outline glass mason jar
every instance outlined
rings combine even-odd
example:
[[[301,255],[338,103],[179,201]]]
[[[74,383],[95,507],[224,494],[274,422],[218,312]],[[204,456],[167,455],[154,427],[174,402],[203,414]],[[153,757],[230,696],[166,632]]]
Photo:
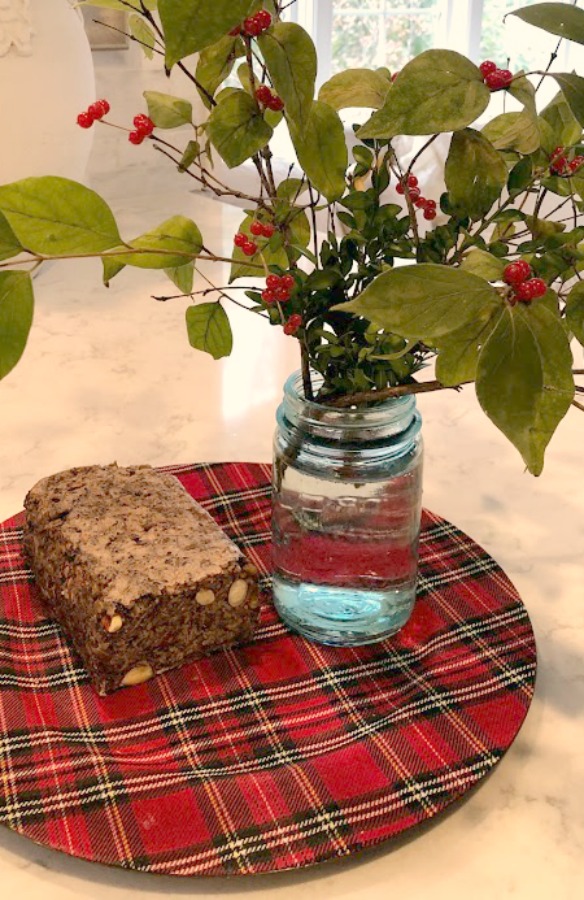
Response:
[[[390,399],[368,408],[339,409],[304,400],[301,375],[297,372],[286,381],[282,405],[278,407],[274,449],[272,534],[273,550],[273,597],[280,616],[293,630],[320,643],[352,646],[376,642],[396,633],[409,620],[415,601],[421,509],[423,449],[421,435],[421,420],[413,394]]]

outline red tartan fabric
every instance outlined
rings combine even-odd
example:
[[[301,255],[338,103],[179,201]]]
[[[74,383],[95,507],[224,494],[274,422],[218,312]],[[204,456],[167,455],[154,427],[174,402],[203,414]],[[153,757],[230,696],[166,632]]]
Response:
[[[21,549],[22,513],[0,526],[0,822],[31,839],[77,857],[141,871],[181,875],[251,874],[308,865],[375,845],[435,816],[468,791],[494,767],[516,736],[532,699],[536,667],[534,639],[528,616],[515,591],[495,562],[467,536],[434,514],[424,514],[419,597],[411,623],[396,637],[376,646],[348,649],[318,646],[289,633],[266,601],[257,640],[243,648],[218,654],[106,698],[96,697],[77,659],[54,624],[44,618]],[[268,466],[232,463],[169,468],[258,566],[268,588],[270,495]]]

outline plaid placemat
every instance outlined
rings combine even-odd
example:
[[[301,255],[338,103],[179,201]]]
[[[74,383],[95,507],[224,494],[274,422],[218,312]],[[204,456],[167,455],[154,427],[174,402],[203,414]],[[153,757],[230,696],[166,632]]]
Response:
[[[0,822],[37,842],[81,858],[141,871],[180,875],[245,875],[308,865],[378,844],[435,816],[468,791],[493,768],[513,741],[527,713],[534,687],[537,654],[528,616],[512,585],[493,560],[467,536],[434,514],[424,514],[419,598],[412,620],[398,636],[375,646],[351,649],[318,646],[291,634],[266,602],[257,639],[248,646],[215,655],[104,699],[95,695],[76,656],[63,641],[58,628],[44,617],[21,551],[22,513],[0,527]],[[168,467],[246,552],[268,581],[270,495],[268,466],[234,463]]]

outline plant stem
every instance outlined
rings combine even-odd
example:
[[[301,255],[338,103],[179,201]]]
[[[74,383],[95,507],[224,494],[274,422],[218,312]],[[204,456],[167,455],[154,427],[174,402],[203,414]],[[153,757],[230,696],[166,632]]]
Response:
[[[423,393],[449,389],[458,390],[463,386],[472,382],[468,381],[462,382],[457,385],[447,386],[438,381],[430,381],[428,382],[413,382],[409,384],[403,384],[378,390],[365,391],[339,397],[325,402],[327,406],[342,408],[356,406],[381,400],[411,394]]]

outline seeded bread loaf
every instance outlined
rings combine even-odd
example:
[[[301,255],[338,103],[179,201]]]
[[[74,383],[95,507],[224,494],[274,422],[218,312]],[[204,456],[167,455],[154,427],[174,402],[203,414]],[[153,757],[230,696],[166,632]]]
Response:
[[[26,497],[25,549],[49,615],[58,621],[80,656],[98,693],[102,696],[122,686],[137,685],[159,673],[209,653],[251,639],[258,619],[257,570],[246,561],[238,547],[225,535],[208,513],[189,496],[175,477],[144,466],[125,468],[112,465],[76,468],[45,478],[34,486]]]

